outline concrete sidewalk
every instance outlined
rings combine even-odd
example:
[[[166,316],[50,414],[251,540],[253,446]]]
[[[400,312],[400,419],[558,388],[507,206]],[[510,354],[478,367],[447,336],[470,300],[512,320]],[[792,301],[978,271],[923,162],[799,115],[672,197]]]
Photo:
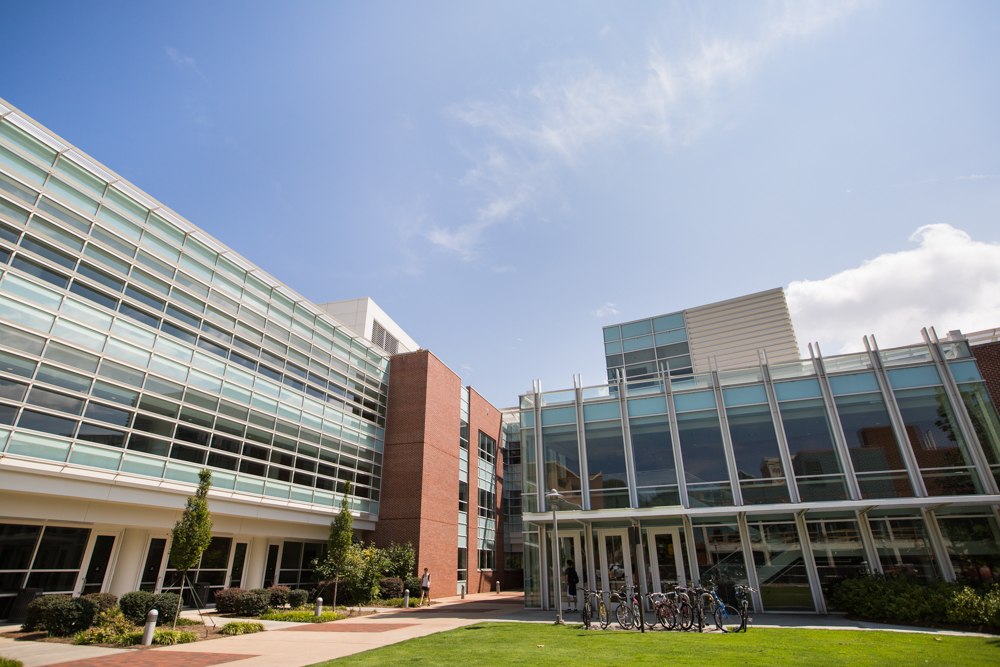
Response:
[[[102,667],[133,666],[206,667],[224,663],[239,667],[302,667],[411,639],[487,621],[551,624],[556,614],[550,611],[524,610],[522,593],[468,595],[464,600],[457,597],[438,599],[433,606],[416,609],[379,609],[377,613],[324,624],[302,624],[267,622],[268,632],[141,651],[6,640],[0,640],[0,655],[20,659],[29,667],[56,665],[63,667]],[[839,615],[755,614],[750,628],[798,628],[910,632],[962,636],[994,636],[854,621]],[[571,624],[580,623],[579,613],[566,613],[565,620]]]

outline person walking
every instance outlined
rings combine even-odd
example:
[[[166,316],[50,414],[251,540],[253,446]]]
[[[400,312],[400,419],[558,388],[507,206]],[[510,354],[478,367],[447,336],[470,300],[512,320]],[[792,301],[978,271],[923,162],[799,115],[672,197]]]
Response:
[[[418,601],[418,606],[422,606],[424,598],[426,595],[428,607],[431,604],[430,595],[431,577],[428,568],[424,568],[423,574],[421,578],[421,595],[419,603]]]
[[[577,611],[577,591],[576,587],[579,582],[579,577],[574,565],[574,561],[570,559],[566,561],[566,566],[565,571],[567,587],[567,612],[573,612]]]

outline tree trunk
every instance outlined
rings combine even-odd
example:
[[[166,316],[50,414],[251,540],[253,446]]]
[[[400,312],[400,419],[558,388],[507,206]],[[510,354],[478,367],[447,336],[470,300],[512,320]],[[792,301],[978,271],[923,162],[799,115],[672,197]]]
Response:
[[[335,581],[334,595],[333,604],[333,608],[334,612],[336,612],[336,608],[337,592],[339,581],[339,576]]]
[[[186,571],[182,575],[181,586],[179,598],[173,621],[172,630],[176,630],[177,619],[179,616],[181,608],[183,598],[184,584],[186,577]]]

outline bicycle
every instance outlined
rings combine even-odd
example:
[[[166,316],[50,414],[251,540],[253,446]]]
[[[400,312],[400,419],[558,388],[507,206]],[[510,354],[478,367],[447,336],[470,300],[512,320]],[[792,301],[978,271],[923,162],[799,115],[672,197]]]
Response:
[[[711,614],[715,621],[717,629],[723,632],[729,632],[725,627],[725,623],[737,617],[741,619],[741,628],[742,626],[742,615],[738,609],[732,605],[724,603],[718,595],[717,585],[712,582],[711,589],[704,595],[709,601]]]
[[[748,622],[753,621],[749,617],[749,601],[746,594],[758,591],[748,586],[736,586],[736,596],[740,604],[739,612],[741,619],[741,626],[733,632],[738,632],[741,630],[746,634],[748,627]]]
[[[637,596],[628,592],[634,588],[631,586],[623,585],[618,591],[611,594],[618,599],[618,605],[615,612],[617,622],[622,629],[627,630],[631,629],[641,617],[641,609],[639,606]]]
[[[582,613],[583,623],[588,630],[591,626],[591,622],[595,609],[596,609],[599,624],[602,630],[607,628],[611,619],[603,597],[603,591],[599,590],[594,591],[583,588],[584,602]],[[597,601],[596,608],[592,601],[596,597]]]
[[[674,595],[676,599],[677,615],[677,621],[678,629],[683,630],[688,630],[693,626],[694,618],[694,609],[691,603],[688,591],[694,589],[689,589],[675,585]]]
[[[676,606],[672,599],[666,593],[651,593],[647,596],[654,613],[652,626],[658,623],[665,629],[673,629],[677,623],[677,613]]]

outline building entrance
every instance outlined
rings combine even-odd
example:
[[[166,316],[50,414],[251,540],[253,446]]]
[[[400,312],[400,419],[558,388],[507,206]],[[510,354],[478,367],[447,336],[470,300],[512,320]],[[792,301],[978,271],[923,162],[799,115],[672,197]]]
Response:
[[[673,589],[673,585],[686,586],[687,584],[684,568],[679,530],[678,528],[646,529],[646,544],[648,548],[648,557],[650,577],[650,591],[655,592],[666,592]]]

